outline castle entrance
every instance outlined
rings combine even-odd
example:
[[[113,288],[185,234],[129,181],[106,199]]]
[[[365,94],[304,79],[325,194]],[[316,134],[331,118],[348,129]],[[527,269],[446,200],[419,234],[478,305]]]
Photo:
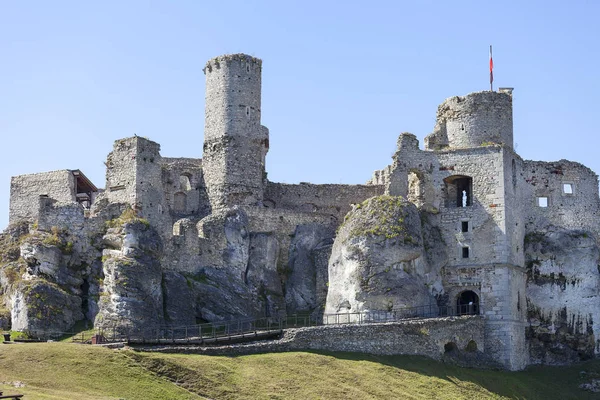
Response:
[[[472,291],[468,290],[463,292],[458,296],[457,301],[457,315],[475,315],[479,314],[479,298],[477,294]]]

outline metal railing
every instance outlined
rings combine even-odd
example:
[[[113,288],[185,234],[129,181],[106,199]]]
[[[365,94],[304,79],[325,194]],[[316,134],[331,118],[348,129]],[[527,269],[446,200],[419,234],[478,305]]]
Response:
[[[313,314],[296,314],[284,317],[247,318],[176,327],[140,328],[134,329],[120,326],[98,329],[95,334],[88,331],[79,333],[69,332],[30,332],[31,336],[41,340],[58,340],[70,335],[72,341],[85,343],[91,341],[93,335],[97,335],[100,342],[118,342],[160,344],[178,343],[183,344],[214,344],[270,338],[280,334],[284,329],[314,326],[333,325],[385,323],[412,319],[437,318],[466,315],[477,315],[482,313],[482,304],[474,304],[455,306],[438,306],[434,304],[429,305],[392,309],[388,311],[371,311],[351,313],[341,313],[317,315]]]

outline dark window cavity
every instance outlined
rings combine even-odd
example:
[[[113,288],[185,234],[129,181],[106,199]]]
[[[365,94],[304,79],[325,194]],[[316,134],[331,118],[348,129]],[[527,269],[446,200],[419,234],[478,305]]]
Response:
[[[469,258],[469,247],[463,247],[462,250],[462,258]]]
[[[464,233],[469,231],[469,225],[468,221],[462,221],[461,224],[461,231]]]

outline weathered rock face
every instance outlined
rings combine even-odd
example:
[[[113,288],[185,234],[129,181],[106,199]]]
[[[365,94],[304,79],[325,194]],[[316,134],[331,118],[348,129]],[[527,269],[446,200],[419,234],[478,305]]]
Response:
[[[277,270],[277,265],[279,250],[279,244],[273,233],[252,233],[250,236],[249,257],[245,277],[245,281],[248,286],[255,289],[264,312],[263,316],[277,316],[285,311],[285,307],[281,279]]]
[[[327,282],[327,261],[331,246],[333,233],[329,228],[322,225],[312,224],[308,225],[301,225],[297,227],[292,240],[289,253],[288,271],[285,296],[288,314],[310,312],[316,309],[322,311],[324,307],[326,296],[321,287],[317,290],[318,282]]]
[[[73,242],[71,236],[63,230],[54,229],[50,232],[31,230],[25,225],[9,228],[3,235],[2,241],[5,249],[0,270],[0,283],[3,305],[9,311],[11,322],[6,328],[23,331],[41,336],[67,330],[77,321],[83,319],[88,304],[82,304],[82,288],[86,278],[91,272],[89,267],[83,268],[80,263],[72,264]]]
[[[103,270],[104,274],[103,291],[100,296],[99,311],[95,321],[95,326],[106,329],[113,329],[115,326],[118,331],[149,332],[159,327],[163,321],[163,300],[162,285],[163,277],[161,267],[158,261],[162,248],[162,244],[156,231],[143,221],[136,220],[108,230],[105,244],[122,245],[116,249],[106,249],[103,253]],[[114,236],[120,236],[119,240]]]
[[[527,306],[529,325],[527,335],[530,345],[531,360],[535,363],[560,364],[591,358],[600,346],[600,282],[600,250],[595,239],[591,233],[577,230],[565,230],[553,228],[547,231],[530,233],[526,236],[525,247],[527,274]]]
[[[194,295],[186,277],[179,273],[172,271],[166,271],[163,273],[162,288],[164,307],[164,319],[166,324],[177,327],[192,325],[196,323],[194,301]]]
[[[192,271],[185,274],[193,294],[196,307],[195,317],[199,321],[216,321],[233,318],[274,316],[286,311],[280,277],[277,271],[277,260],[280,248],[278,242],[273,234],[266,232],[250,232],[248,218],[243,209],[235,207],[215,213],[199,222],[202,239],[200,260]]]
[[[325,313],[377,311],[390,311],[398,308],[427,305],[432,304],[435,309],[435,300],[429,291],[422,274],[423,268],[423,245],[419,213],[415,206],[399,197],[382,196],[369,199],[357,207],[347,215],[347,219],[340,229],[334,243],[329,264],[329,290]]]
[[[30,333],[34,335],[42,335],[52,332],[65,332],[77,321],[83,318],[81,297],[68,293],[56,284],[41,280],[23,281],[12,295],[12,329]]]

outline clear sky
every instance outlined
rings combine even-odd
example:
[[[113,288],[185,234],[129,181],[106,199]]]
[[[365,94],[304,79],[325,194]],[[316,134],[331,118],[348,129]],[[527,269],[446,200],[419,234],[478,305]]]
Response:
[[[596,1],[351,1],[203,1],[199,0],[157,1],[26,1],[0,1],[0,227],[7,225],[10,176],[59,169],[81,169],[98,187],[104,187],[104,162],[114,140],[136,134],[160,142],[163,157],[202,157],[204,113],[204,66],[207,60],[221,54],[243,52],[263,59],[262,123],[270,129],[270,150],[266,160],[269,179],[280,182],[364,183],[372,173],[390,163],[398,134],[409,130],[421,140],[433,129],[437,105],[448,97],[488,89],[488,45],[494,45],[495,86],[514,87],[514,133],[516,150],[526,159],[554,161],[564,158],[578,161],[600,173],[598,150],[600,87],[598,68],[600,55],[600,2]]]

